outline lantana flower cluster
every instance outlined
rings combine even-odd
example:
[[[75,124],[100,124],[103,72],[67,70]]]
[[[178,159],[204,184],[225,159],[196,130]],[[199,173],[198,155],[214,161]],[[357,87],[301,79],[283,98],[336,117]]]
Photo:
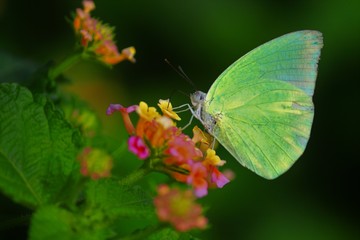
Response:
[[[171,176],[178,181],[190,185],[194,190],[182,189],[175,187],[172,188],[167,185],[160,185],[158,188],[158,194],[154,200],[157,215],[160,221],[167,222],[171,224],[177,231],[187,231],[195,228],[200,229],[206,228],[207,224],[207,220],[203,215],[203,210],[201,206],[195,202],[196,198],[205,196],[208,192],[208,188],[213,187],[221,188],[230,181],[219,171],[218,167],[224,165],[225,161],[221,160],[214,150],[209,147],[212,145],[213,140],[210,135],[206,134],[197,127],[193,128],[193,137],[191,138],[183,133],[181,128],[178,128],[175,121],[181,120],[177,113],[173,111],[172,104],[167,100],[160,100],[158,105],[162,112],[162,115],[157,111],[155,107],[150,107],[144,102],[128,107],[124,107],[119,104],[111,104],[106,111],[109,116],[117,110],[121,113],[126,129],[130,136],[128,140],[128,149],[140,159],[144,161],[149,161],[147,165],[151,170],[163,172]],[[129,114],[135,112],[140,116],[135,126],[131,120]]]
[[[218,167],[224,165],[225,161],[221,160],[214,150],[210,148],[212,140],[196,126],[193,130],[194,134],[193,139],[183,133],[181,129],[176,126],[175,120],[180,120],[180,117],[173,111],[171,103],[167,100],[160,100],[158,105],[162,111],[162,115],[157,111],[155,107],[150,107],[144,102],[126,108],[119,104],[111,104],[106,112],[109,115],[118,110],[122,115],[126,129],[130,135],[128,142],[128,147],[130,151],[137,155],[139,159],[146,161],[151,161],[149,165],[153,170],[163,172],[168,174],[178,181],[192,186],[194,193],[197,197],[202,197],[208,194],[208,188],[221,188],[230,181],[219,171]],[[135,127],[130,118],[129,113],[135,112],[139,115],[139,119]]]
[[[76,13],[73,22],[73,26],[76,33],[80,38],[80,44],[86,51],[94,53],[99,60],[107,64],[113,65],[118,63],[124,60],[128,60],[132,62],[136,62],[134,56],[136,51],[134,47],[130,47],[123,49],[120,54],[114,40],[114,28],[104,23],[97,19],[91,17],[90,12],[95,9],[95,3],[91,0],[85,0],[81,3],[83,4],[83,9],[80,8],[76,9]]]

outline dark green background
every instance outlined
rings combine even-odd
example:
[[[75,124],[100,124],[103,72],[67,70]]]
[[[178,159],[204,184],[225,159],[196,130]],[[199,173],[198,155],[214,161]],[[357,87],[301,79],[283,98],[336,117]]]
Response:
[[[360,238],[359,201],[359,154],[360,144],[359,112],[360,20],[360,2],[343,0],[272,1],[261,0],[235,1],[190,0],[178,1],[95,1],[97,8],[93,14],[116,27],[118,45],[120,49],[132,45],[137,49],[137,64],[125,62],[114,67],[112,71],[91,63],[81,64],[66,73],[76,81],[75,86],[65,88],[78,93],[84,98],[89,100],[102,117],[108,103],[137,104],[141,99],[154,106],[159,98],[167,98],[171,95],[175,106],[190,101],[187,97],[178,93],[172,94],[175,89],[189,93],[194,90],[163,61],[166,57],[175,65],[180,65],[200,90],[206,91],[219,74],[236,59],[262,43],[289,32],[305,29],[320,30],[324,35],[324,47],[322,51],[314,99],[316,111],[312,135],[305,153],[287,173],[273,181],[264,180],[242,167],[222,147],[218,151],[220,156],[228,162],[226,166],[236,171],[236,178],[223,189],[210,191],[209,196],[202,200],[209,208],[206,214],[212,227],[200,234],[205,239],[327,239],[356,239]],[[60,60],[73,50],[74,44],[73,32],[64,17],[77,7],[81,6],[81,2],[73,0],[41,1],[0,0],[0,62],[12,61],[9,56],[27,59],[27,64],[42,64],[51,59]],[[120,140],[125,136],[119,116],[111,118],[103,117],[104,130]],[[0,207],[2,219],[26,212],[2,197]],[[15,227],[10,231],[0,233],[0,237],[10,233],[14,236],[25,236],[20,232],[27,227]]]

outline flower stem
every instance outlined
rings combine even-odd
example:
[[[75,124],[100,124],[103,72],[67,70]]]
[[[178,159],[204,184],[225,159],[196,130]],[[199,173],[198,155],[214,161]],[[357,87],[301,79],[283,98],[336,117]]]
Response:
[[[77,178],[79,179],[69,178],[68,180],[59,193],[55,199],[55,202],[58,202],[63,203],[70,208],[70,209],[74,207],[78,198],[80,194],[83,190],[85,185],[88,180],[88,179],[84,177]]]
[[[88,179],[84,177],[81,177],[75,184],[73,191],[70,192],[70,196],[68,198],[68,204],[69,202],[70,206],[74,206],[76,203],[80,194],[83,190],[85,186],[86,182],[87,184]]]
[[[79,61],[83,58],[83,52],[78,52],[72,55],[71,55],[64,60],[60,63],[49,70],[48,76],[52,81],[62,73],[68,69]]]
[[[149,173],[151,172],[151,170],[148,165],[146,161],[145,161],[143,165],[137,170],[131,173],[117,182],[121,185],[128,186],[132,185],[141,179]]]

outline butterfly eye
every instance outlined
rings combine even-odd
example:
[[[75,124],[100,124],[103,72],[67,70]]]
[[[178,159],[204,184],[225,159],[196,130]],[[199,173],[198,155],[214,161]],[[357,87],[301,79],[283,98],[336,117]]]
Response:
[[[206,97],[206,94],[205,93],[200,91],[196,91],[196,92],[190,95],[190,98],[193,106],[198,106],[203,104]]]

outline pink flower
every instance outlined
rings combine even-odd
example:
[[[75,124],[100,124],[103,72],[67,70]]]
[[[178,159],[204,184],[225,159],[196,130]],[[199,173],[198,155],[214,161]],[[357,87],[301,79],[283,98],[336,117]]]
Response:
[[[187,183],[193,186],[195,193],[196,197],[202,197],[208,194],[208,183],[206,179],[207,179],[208,174],[207,170],[203,165],[201,162],[196,162],[191,166],[191,170],[189,175],[187,179]]]
[[[202,207],[198,204],[195,203],[195,197],[190,190],[182,191],[176,188],[170,189],[170,187],[166,185],[162,185],[158,187],[158,196],[154,200],[154,204],[156,208],[156,212],[160,221],[167,222],[173,225],[176,230],[181,231],[187,231],[196,228],[200,229],[204,229],[207,224],[207,220],[202,214]]]
[[[121,111],[119,112],[125,111],[123,112],[130,113],[136,111],[136,110],[138,106],[139,105],[133,105],[126,108],[119,104],[110,104],[106,112],[107,115],[111,115],[112,114],[116,111]]]
[[[130,118],[129,113],[134,112],[138,107],[137,105],[133,105],[127,108],[126,108],[119,104],[110,104],[106,112],[108,116],[109,115],[110,115],[116,111],[118,111],[121,113],[124,123],[126,129],[129,134],[133,134],[135,133],[135,129],[132,123]]]
[[[201,152],[197,150],[193,141],[187,136],[183,134],[179,134],[181,135],[176,136],[168,142],[168,149],[164,152],[170,156],[165,161],[165,163],[170,164],[175,164],[179,165],[187,163],[188,164],[192,163],[193,160],[199,157],[201,157]]]
[[[137,157],[141,159],[145,159],[149,157],[150,155],[150,151],[149,149],[141,138],[137,136],[131,136],[128,141],[128,146],[130,151],[134,153]]]
[[[211,182],[215,183],[218,188],[221,188],[229,182],[230,182],[230,180],[226,178],[224,174],[223,174],[215,167],[211,167]]]

